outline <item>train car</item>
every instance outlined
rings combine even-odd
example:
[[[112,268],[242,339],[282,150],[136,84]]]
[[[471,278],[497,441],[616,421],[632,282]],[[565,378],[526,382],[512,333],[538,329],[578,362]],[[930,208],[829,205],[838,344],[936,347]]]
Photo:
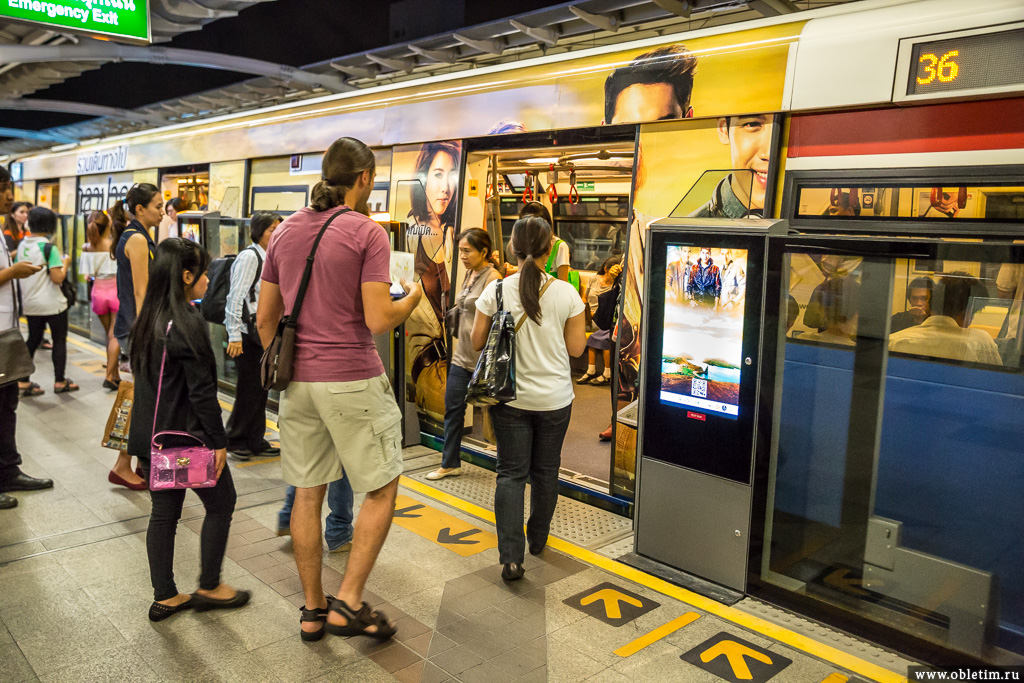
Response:
[[[400,225],[392,244],[414,254],[430,293],[388,349],[411,429],[428,445],[441,443],[447,363],[456,345],[443,315],[464,281],[452,237],[464,228],[485,227],[501,255],[522,205],[537,200],[551,212],[557,237],[566,242],[582,295],[610,258],[624,265],[611,350],[594,355],[599,382],[580,384],[562,460],[563,492],[628,516],[635,496],[645,241],[649,225],[663,218],[785,219],[792,236],[765,279],[773,336],[763,348],[779,360],[771,387],[761,387],[760,402],[774,407],[764,435],[770,445],[756,463],[761,504],[752,517],[760,539],[748,549],[749,592],[848,619],[850,626],[982,661],[1020,661],[1024,651],[1024,455],[1018,433],[1024,400],[1021,355],[1024,218],[1024,7],[1014,0],[877,2],[870,0],[800,14],[619,44],[372,88],[110,138],[22,158],[18,194],[31,199],[58,196],[60,212],[73,215],[71,246],[82,247],[84,213],[117,200],[134,182],[149,182],[213,215],[218,227],[196,232],[215,257],[238,249],[243,217],[256,210],[294,211],[305,205],[319,175],[322,152],[340,135],[356,137],[375,147],[378,171],[371,207],[385,225]],[[742,252],[684,248],[674,251],[665,272],[666,296],[680,306],[692,303],[691,274],[714,261],[723,281],[719,307],[736,309],[748,265]],[[893,558],[876,534],[947,564],[924,564],[926,590],[895,589]],[[467,413],[464,458],[493,468],[495,449],[487,412],[477,407]],[[970,353],[949,355],[917,333],[942,317],[974,340]],[[727,377],[729,365],[681,355],[666,360],[675,373]],[[973,581],[987,606],[980,621],[953,587]],[[877,325],[874,363],[858,352],[862,329]],[[855,314],[857,297],[883,303],[872,320]],[[968,292],[960,315],[939,315],[950,303],[966,282]],[[77,325],[88,332],[92,322],[79,306]]]

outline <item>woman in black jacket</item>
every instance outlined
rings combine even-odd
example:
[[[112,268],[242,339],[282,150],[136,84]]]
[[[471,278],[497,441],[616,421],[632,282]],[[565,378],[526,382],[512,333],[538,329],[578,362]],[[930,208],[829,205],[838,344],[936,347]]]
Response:
[[[139,458],[145,479],[149,479],[151,435],[164,431],[188,432],[215,450],[218,479],[216,487],[195,489],[207,512],[201,535],[201,569],[199,589],[192,596],[178,592],[173,575],[174,540],[186,492],[183,488],[151,491],[152,508],[147,537],[147,549],[155,600],[149,611],[149,619],[157,622],[192,606],[199,610],[239,607],[246,603],[250,595],[220,582],[220,573],[236,497],[230,470],[226,468],[226,439],[217,393],[216,365],[206,323],[189,301],[202,298],[207,286],[208,253],[200,246],[182,238],[169,238],[157,246],[145,298],[130,335],[131,363],[135,377],[134,401],[127,453]],[[165,347],[167,351],[158,414],[156,409],[162,358]]]

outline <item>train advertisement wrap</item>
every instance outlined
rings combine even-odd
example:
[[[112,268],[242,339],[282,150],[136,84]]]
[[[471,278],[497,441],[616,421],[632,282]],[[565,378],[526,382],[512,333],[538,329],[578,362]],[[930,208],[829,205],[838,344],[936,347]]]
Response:
[[[127,169],[150,168],[156,158],[165,166],[281,156],[325,150],[339,134],[350,135],[376,147],[519,132],[591,127],[605,124],[722,116],[727,114],[782,110],[786,67],[792,45],[798,40],[803,21],[675,42],[650,43],[645,47],[552,61],[494,73],[473,74],[443,81],[373,90],[259,114],[132,137]],[[26,178],[74,176],[76,155],[55,154],[26,161]]]
[[[439,429],[443,425],[445,408],[444,399],[449,355],[444,317],[448,309],[454,248],[454,232],[458,208],[458,193],[462,148],[460,142],[439,142],[394,149],[392,171],[395,220],[405,223],[407,248],[414,254],[416,278],[423,288],[424,296],[406,323],[406,363],[408,400],[415,403],[422,423],[432,424]]]

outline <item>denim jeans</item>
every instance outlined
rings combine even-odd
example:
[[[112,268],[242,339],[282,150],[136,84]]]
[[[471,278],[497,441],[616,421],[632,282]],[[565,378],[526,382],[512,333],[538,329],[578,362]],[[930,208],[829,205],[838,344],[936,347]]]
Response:
[[[490,411],[497,443],[497,481],[494,506],[498,539],[499,563],[523,563],[525,551],[525,540],[537,545],[546,543],[557,501],[561,449],[571,416],[572,405],[554,411],[527,411],[504,405],[495,405]],[[523,527],[525,486],[528,479],[531,485],[531,511],[524,539]]]
[[[466,402],[468,385],[472,377],[473,371],[454,364],[449,366],[446,385],[445,399],[444,440],[441,467],[448,469],[460,467],[461,463],[460,453],[465,415],[467,408]]]
[[[325,539],[329,549],[335,549],[352,540],[353,534],[353,491],[346,476],[329,484],[327,496],[329,511],[326,522]],[[278,528],[289,527],[296,490],[294,486],[288,486],[283,506],[278,514]]]

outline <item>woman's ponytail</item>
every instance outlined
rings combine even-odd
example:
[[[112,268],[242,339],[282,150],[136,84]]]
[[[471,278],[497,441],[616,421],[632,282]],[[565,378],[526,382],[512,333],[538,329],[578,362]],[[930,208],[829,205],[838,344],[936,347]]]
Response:
[[[540,291],[543,281],[543,273],[533,259],[544,256],[550,252],[552,231],[549,223],[541,218],[531,216],[520,219],[514,224],[510,244],[510,248],[517,259],[521,261],[519,288],[520,300],[528,317],[539,325],[542,319],[540,300]]]
[[[108,209],[107,213],[110,217],[112,225],[111,237],[112,239],[110,250],[111,257],[116,257],[116,250],[122,234],[129,223],[129,219],[127,214],[125,201],[118,200]]]

